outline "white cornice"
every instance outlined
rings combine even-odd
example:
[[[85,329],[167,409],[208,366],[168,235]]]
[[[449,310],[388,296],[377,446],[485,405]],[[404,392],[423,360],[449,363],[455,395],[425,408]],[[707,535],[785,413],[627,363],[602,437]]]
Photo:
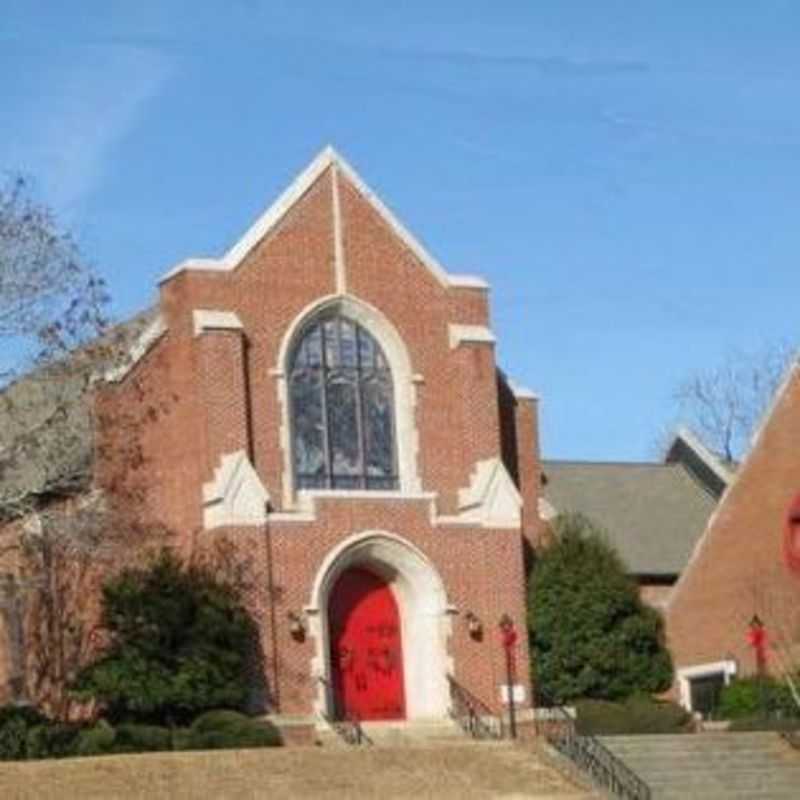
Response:
[[[401,240],[426,267],[444,288],[467,288],[488,289],[488,284],[479,277],[460,275],[450,275],[428,251],[405,227],[363,180],[349,163],[330,146],[322,150],[278,198],[253,224],[236,244],[228,250],[221,259],[193,258],[182,261],[161,277],[158,283],[164,283],[182,272],[191,271],[209,271],[224,272],[233,271],[251,251],[270,231],[313,185],[326,169],[334,165],[353,185]]]
[[[207,331],[216,330],[243,331],[243,325],[240,319],[234,312],[206,309],[195,309],[193,312],[194,334],[198,336]]]
[[[540,395],[529,388],[519,385],[514,381],[509,379],[508,384],[515,398],[519,400],[527,399],[530,400],[540,400]]]
[[[450,348],[453,349],[464,343],[493,344],[496,342],[496,338],[489,328],[485,326],[475,325],[450,324],[448,327]]]

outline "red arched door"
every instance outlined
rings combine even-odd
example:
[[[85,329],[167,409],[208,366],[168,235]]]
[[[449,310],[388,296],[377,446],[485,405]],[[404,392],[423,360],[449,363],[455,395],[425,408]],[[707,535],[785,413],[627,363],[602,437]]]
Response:
[[[354,568],[346,571],[340,576],[331,593],[329,601],[329,622],[333,686],[337,713],[340,717],[350,714],[364,720],[403,719],[405,714],[402,643],[397,605],[391,590],[385,581],[365,569]]]

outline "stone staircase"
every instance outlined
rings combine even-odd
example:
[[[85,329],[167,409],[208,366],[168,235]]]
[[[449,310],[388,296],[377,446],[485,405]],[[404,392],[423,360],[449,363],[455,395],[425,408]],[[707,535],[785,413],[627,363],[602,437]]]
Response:
[[[366,740],[365,744],[380,747],[401,747],[418,745],[455,743],[462,745],[465,741],[465,733],[450,719],[434,719],[432,720],[363,722],[362,729]],[[326,723],[320,723],[316,731],[316,742],[323,746],[347,747],[349,746],[335,730]]]
[[[701,800],[712,800],[716,798],[757,800],[762,798],[796,800],[800,797],[800,751],[794,749],[776,733],[728,733],[673,735],[620,736],[600,737],[603,744],[644,780],[651,787],[653,800]]]

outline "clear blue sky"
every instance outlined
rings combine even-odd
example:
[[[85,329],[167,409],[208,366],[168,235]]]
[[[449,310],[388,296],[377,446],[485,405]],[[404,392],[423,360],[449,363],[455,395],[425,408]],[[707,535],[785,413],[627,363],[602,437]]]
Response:
[[[332,142],[450,271],[478,273],[492,283],[493,316],[501,363],[514,378],[540,392],[543,447],[547,456],[631,460],[650,456],[657,433],[674,418],[673,387],[688,370],[717,363],[728,349],[800,337],[800,4],[795,0],[623,0],[399,3],[232,0],[225,2],[4,0],[0,28],[0,169],[21,169],[36,178],[41,194],[78,233],[85,251],[107,276],[121,317],[153,301],[156,279],[179,259],[221,254],[321,147]]]

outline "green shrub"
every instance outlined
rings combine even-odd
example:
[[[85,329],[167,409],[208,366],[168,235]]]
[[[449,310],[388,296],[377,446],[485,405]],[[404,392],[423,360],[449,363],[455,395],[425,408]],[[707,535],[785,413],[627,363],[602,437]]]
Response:
[[[82,671],[73,687],[76,697],[102,703],[111,722],[135,722],[172,725],[186,722],[206,709],[242,706],[247,692],[247,660],[254,634],[253,623],[238,602],[233,589],[217,582],[212,575],[198,568],[186,568],[172,555],[165,553],[147,570],[126,570],[103,587],[103,623],[112,634],[114,644],[100,659]]]
[[[204,713],[197,717],[193,722],[191,726],[192,731],[203,732],[216,731],[242,725],[251,722],[251,718],[240,712],[227,709],[215,709]]]
[[[0,709],[0,760],[20,760],[28,757],[28,735],[30,730],[47,723],[47,719],[32,707],[24,706],[5,706]]]
[[[101,720],[93,726],[85,728],[79,732],[75,745],[75,755],[84,756],[100,755],[113,752],[116,736],[114,728],[105,720]]]
[[[555,541],[541,554],[531,573],[528,592],[528,618],[531,646],[531,667],[535,682],[544,697],[563,702],[578,698],[619,700],[638,692],[650,694],[668,689],[672,679],[672,663],[664,642],[663,622],[658,612],[643,603],[621,560],[607,542],[604,533],[583,516],[576,514],[561,514],[555,522]]]
[[[61,758],[75,755],[76,751],[78,738],[81,730],[79,725],[49,721],[43,724],[30,728],[27,737],[27,759],[36,759]]]
[[[608,701],[590,699],[578,700],[575,704],[577,717],[576,721],[578,732],[585,735],[661,734],[688,732],[691,720],[690,715],[682,708],[674,703],[657,701],[641,696],[636,696],[623,703],[615,703]]]
[[[255,720],[237,712],[228,710],[215,710],[203,714],[194,721],[183,744],[185,749],[198,750],[249,748],[281,746],[282,742],[279,731],[269,722],[261,720]]]
[[[789,689],[786,685],[771,678],[748,677],[734,680],[722,689],[717,715],[724,719],[736,720],[744,718],[800,716],[800,710],[794,702]]]
[[[112,752],[119,753],[160,752],[173,750],[171,730],[165,727],[151,725],[131,723],[127,723],[117,726]]]

